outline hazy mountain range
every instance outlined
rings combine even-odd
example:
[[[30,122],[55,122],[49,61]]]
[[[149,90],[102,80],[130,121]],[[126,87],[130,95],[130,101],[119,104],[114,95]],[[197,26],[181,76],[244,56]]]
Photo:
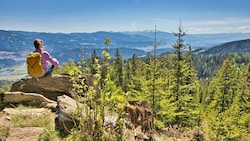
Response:
[[[112,45],[110,45],[110,54],[114,55],[115,50],[118,48],[120,53],[122,54],[125,59],[131,57],[134,53],[138,56],[144,56],[153,49],[152,45],[154,44],[155,38],[155,32],[151,31],[133,32],[108,32],[80,33],[71,33],[67,34],[61,33],[28,32],[22,31],[12,31],[0,30],[0,69],[17,64],[21,64],[25,63],[26,55],[30,52],[34,50],[33,44],[34,38],[39,38],[44,39],[45,49],[50,52],[52,56],[56,57],[60,62],[64,62],[71,58],[75,60],[79,60],[80,56],[81,50],[83,50],[85,58],[89,58],[95,48],[97,52],[101,56],[101,52],[104,48],[104,39],[107,37],[112,39]],[[250,33],[231,33],[229,34],[188,34],[184,36],[184,40],[185,44],[191,45],[192,49],[198,51],[202,50],[203,54],[225,53],[227,51],[234,51],[228,48],[234,48],[239,49],[235,52],[240,52],[242,47],[247,48],[242,52],[250,52],[250,46],[249,48],[250,40]],[[173,33],[163,32],[158,31],[156,34],[157,51],[159,54],[165,52],[169,52],[173,51],[172,46],[176,41],[176,37],[174,37]],[[222,51],[227,45],[226,51]],[[240,40],[244,40],[243,44]],[[211,48],[217,48],[215,50]],[[236,43],[233,41],[237,41]]]

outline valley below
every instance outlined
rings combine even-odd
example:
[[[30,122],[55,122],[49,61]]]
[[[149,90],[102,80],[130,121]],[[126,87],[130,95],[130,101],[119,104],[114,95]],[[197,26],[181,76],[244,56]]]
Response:
[[[27,63],[23,63],[23,64],[13,66],[1,69],[0,70],[0,80],[7,80],[11,81],[20,79],[26,76],[27,75],[26,64]]]

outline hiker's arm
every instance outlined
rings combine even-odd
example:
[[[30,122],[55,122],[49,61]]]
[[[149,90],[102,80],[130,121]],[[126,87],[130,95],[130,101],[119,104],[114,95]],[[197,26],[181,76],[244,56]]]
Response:
[[[46,60],[48,61],[53,65],[58,66],[59,64],[59,63],[57,59],[52,57],[47,51],[46,53]]]

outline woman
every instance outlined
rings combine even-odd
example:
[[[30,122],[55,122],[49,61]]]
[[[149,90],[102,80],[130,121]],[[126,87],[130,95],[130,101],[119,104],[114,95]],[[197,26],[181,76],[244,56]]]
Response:
[[[43,40],[39,39],[35,39],[34,42],[35,51],[33,52],[39,52],[41,54],[42,58],[42,65],[44,69],[44,71],[40,76],[40,77],[45,76],[51,75],[52,72],[54,68],[54,66],[58,66],[59,64],[59,63],[56,58],[54,58],[46,51],[44,51]]]

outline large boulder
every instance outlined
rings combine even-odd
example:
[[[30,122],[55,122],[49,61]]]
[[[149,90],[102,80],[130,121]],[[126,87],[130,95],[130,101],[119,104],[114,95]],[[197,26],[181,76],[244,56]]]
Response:
[[[47,77],[43,77],[38,79],[30,77],[24,78],[12,84],[11,91],[11,92],[15,92],[19,91],[27,93],[36,93],[44,95],[45,97],[56,101],[58,96],[65,95],[72,97],[74,97],[74,94],[72,90],[73,88],[73,86],[69,79],[71,79],[69,75],[54,75]]]
[[[61,96],[59,96],[57,100],[58,116],[57,118],[59,126],[65,131],[65,132],[70,133],[70,132],[73,127],[77,127],[79,123],[79,119],[75,118],[77,117],[73,115],[74,112],[81,109],[82,105],[82,104],[71,98],[65,95]],[[81,114],[85,114],[83,110],[81,113]]]

